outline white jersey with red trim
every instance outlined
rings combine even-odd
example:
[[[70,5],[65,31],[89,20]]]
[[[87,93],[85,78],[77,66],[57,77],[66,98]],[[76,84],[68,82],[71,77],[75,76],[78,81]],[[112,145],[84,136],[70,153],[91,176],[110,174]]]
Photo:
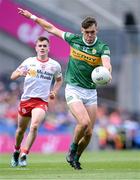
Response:
[[[47,101],[49,95],[52,82],[53,78],[57,78],[62,76],[61,68],[60,64],[56,61],[50,58],[49,58],[45,61],[43,61],[43,62],[37,59],[37,57],[30,57],[26,59],[25,59],[21,65],[17,68],[20,72],[21,70],[25,71],[28,70],[28,73],[25,78],[24,83],[24,89],[23,93],[21,97],[21,100],[26,100],[32,98],[40,98],[45,101]]]

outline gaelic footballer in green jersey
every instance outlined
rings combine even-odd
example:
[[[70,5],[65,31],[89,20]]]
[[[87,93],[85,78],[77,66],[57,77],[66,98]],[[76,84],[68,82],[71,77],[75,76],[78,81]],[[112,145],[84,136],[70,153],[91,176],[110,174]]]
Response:
[[[101,57],[104,55],[110,56],[110,51],[108,45],[107,45],[98,39],[97,37],[92,45],[86,45],[88,44],[84,42],[82,35],[77,35],[67,32],[64,33],[64,38],[70,45],[70,55],[68,65],[65,76],[65,79],[66,83],[67,83],[74,86],[78,86],[89,89],[95,89],[96,87],[91,78],[91,73],[94,68],[100,65],[102,65],[102,62]]]

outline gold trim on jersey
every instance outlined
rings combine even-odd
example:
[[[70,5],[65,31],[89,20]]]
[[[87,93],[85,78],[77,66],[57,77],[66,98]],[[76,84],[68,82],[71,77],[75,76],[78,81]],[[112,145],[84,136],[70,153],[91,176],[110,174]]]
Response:
[[[31,77],[36,77],[37,75],[37,71],[33,69],[30,69],[28,73]]]
[[[76,60],[79,60],[84,61],[90,65],[92,66],[101,65],[101,59],[102,58],[91,55],[88,54],[80,51],[71,47],[70,50],[70,56]]]

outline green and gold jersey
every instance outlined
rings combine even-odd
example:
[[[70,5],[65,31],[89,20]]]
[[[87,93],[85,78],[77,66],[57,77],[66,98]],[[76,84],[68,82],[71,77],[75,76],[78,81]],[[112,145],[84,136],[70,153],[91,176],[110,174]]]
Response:
[[[98,39],[96,39],[96,42],[92,45],[88,45],[84,43],[82,35],[78,35],[67,32],[65,32],[64,35],[64,40],[68,42],[70,46],[70,55],[68,64],[67,69],[65,75],[65,81],[66,83],[74,86],[78,86],[89,89],[95,89],[96,87],[91,78],[91,73],[94,68],[100,65],[102,65],[101,57],[102,55],[106,55],[110,56],[110,51],[108,45],[107,45]]]

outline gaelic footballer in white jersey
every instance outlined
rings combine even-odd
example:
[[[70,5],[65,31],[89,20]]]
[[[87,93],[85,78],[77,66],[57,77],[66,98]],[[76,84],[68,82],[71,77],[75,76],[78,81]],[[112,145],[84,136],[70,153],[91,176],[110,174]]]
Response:
[[[45,101],[48,101],[51,85],[54,76],[54,78],[57,78],[62,77],[61,67],[59,63],[56,61],[50,58],[49,58],[45,61],[41,61],[35,57],[30,57],[26,59],[25,59],[21,65],[16,69],[19,71],[28,71],[24,81],[24,89],[23,93],[21,97],[21,100],[27,100],[31,98],[38,97]]]

